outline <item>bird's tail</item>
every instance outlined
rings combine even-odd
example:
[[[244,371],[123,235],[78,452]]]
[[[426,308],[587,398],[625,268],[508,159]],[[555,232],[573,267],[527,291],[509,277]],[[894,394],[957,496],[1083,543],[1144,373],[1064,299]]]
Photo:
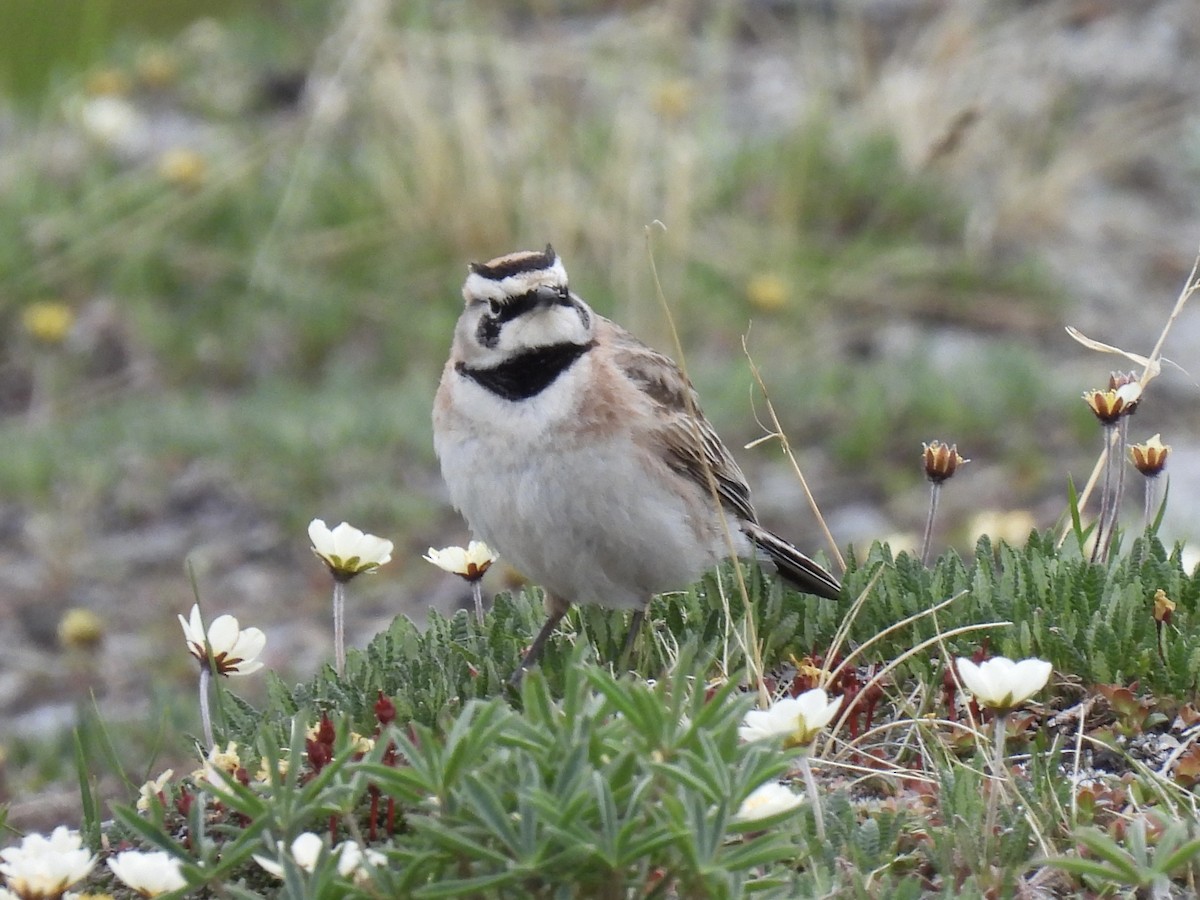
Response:
[[[743,531],[755,546],[765,553],[776,567],[779,574],[802,591],[833,600],[840,598],[841,586],[836,577],[800,551],[795,546],[754,522],[743,521],[742,526]]]

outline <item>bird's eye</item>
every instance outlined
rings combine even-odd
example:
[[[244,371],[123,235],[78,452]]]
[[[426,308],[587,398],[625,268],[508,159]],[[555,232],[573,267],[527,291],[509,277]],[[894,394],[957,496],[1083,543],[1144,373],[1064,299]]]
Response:
[[[492,315],[497,316],[499,315],[502,307],[501,302],[495,299],[491,299],[489,302],[489,308]]]

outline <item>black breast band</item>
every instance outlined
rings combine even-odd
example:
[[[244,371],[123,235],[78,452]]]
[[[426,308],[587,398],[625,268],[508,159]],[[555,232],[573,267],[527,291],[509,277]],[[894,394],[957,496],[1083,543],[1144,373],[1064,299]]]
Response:
[[[514,401],[524,400],[540,394],[583,355],[595,347],[595,341],[583,345],[567,343],[528,350],[497,366],[486,368],[472,368],[461,362],[455,367],[458,372],[505,400]]]

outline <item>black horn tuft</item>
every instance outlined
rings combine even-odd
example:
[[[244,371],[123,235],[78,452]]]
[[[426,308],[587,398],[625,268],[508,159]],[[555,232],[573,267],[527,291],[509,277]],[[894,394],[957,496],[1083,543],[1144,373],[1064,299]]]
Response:
[[[472,273],[488,279],[498,281],[521,273],[538,271],[549,268],[555,264],[557,257],[551,245],[547,244],[545,251],[519,251],[492,260],[487,263],[472,263],[469,269]]]

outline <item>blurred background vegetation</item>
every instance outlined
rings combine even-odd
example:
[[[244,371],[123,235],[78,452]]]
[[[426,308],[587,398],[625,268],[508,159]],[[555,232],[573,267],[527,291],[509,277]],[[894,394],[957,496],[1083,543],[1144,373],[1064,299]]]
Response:
[[[657,346],[675,353],[651,274],[650,253],[705,409],[734,449],[761,436],[761,407],[740,342],[745,340],[839,543],[915,542],[927,498],[918,459],[922,440],[953,440],[973,462],[944,495],[941,543],[967,547],[982,527],[1017,540],[1063,514],[1067,474],[1086,481],[1101,438],[1079,392],[1102,384],[1121,360],[1082,354],[1063,334],[1064,323],[1147,353],[1193,260],[1200,147],[1194,46],[1200,32],[1186,2],[987,4],[549,0],[292,2],[9,0],[0,32],[0,635],[13,650],[0,664],[10,779],[17,794],[61,775],[48,752],[92,691],[108,716],[155,714],[162,729],[121,738],[171,750],[196,713],[176,699],[192,677],[173,615],[191,605],[187,559],[207,607],[267,629],[269,664],[283,672],[308,673],[328,657],[327,586],[303,535],[308,519],[347,520],[397,542],[396,563],[353,592],[350,630],[360,643],[397,613],[455,606],[459,588],[418,561],[426,546],[466,542],[465,527],[447,506],[433,458],[429,416],[468,261],[553,242],[583,297]],[[819,547],[818,530],[774,444],[740,452],[766,520],[807,547]],[[1185,437],[1197,425],[1194,384],[1171,374],[1136,423],[1188,454]],[[95,614],[100,649],[58,627],[78,608]]]

